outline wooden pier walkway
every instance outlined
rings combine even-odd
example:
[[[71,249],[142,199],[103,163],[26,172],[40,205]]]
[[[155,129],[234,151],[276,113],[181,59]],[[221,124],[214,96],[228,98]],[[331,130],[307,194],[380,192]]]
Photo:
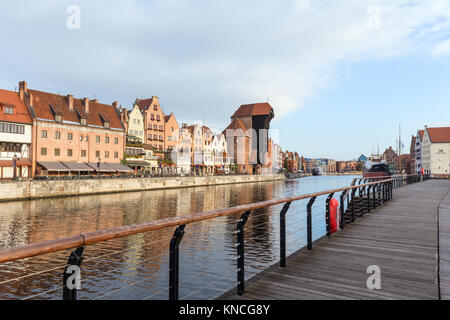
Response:
[[[450,298],[450,180],[430,180],[425,182],[408,185],[394,190],[393,200],[338,232],[329,239],[323,238],[314,243],[312,251],[302,249],[287,258],[287,268],[281,268],[276,264],[246,282],[245,294],[239,297],[234,289],[224,295],[220,299],[261,299],[284,300],[317,299],[429,299]],[[371,274],[367,274],[367,268],[373,265],[379,266],[381,273],[381,290],[369,290],[366,283]]]

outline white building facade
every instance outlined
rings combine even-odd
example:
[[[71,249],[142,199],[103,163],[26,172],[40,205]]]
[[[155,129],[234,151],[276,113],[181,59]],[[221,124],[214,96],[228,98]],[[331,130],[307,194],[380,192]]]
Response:
[[[31,156],[32,134],[32,125],[31,118],[25,105],[19,98],[19,93],[4,90],[0,90],[0,179],[25,178],[31,177]]]
[[[433,175],[436,177],[441,177],[446,178],[450,177],[450,127],[430,128],[425,127],[422,144],[422,164],[425,172]]]

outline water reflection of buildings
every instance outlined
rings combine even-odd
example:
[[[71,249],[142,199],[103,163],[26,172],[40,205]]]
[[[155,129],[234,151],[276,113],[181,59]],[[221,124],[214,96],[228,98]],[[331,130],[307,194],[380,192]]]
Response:
[[[144,192],[125,193],[4,203],[0,203],[0,244],[5,248],[56,239],[76,234],[117,227],[147,221],[230,207],[278,197],[282,191],[283,182],[270,183],[229,185],[180,189],[172,189]],[[89,292],[94,293],[113,285],[121,277],[140,277],[142,272],[149,277],[157,273],[167,262],[163,256],[168,253],[168,244],[174,228],[163,229],[122,239],[118,239],[87,247],[85,251],[86,259],[116,252],[117,254],[107,259],[86,261],[85,276],[98,278],[103,281],[93,282]],[[199,249],[192,256],[193,260],[203,248],[215,247],[214,243],[224,238],[227,243],[235,243],[235,221],[240,215],[236,215],[201,222],[188,226],[183,246]],[[15,282],[0,288],[0,297],[7,295],[22,297],[30,295],[30,292],[39,292],[47,290],[58,285],[60,280],[60,270],[49,274],[44,274],[19,282]],[[67,251],[15,263],[12,267],[17,274],[8,274],[9,278],[19,275],[38,271],[64,264],[68,257]],[[264,223],[270,225],[268,216],[259,213],[254,219],[250,219],[248,237],[258,237],[270,231],[251,227]]]

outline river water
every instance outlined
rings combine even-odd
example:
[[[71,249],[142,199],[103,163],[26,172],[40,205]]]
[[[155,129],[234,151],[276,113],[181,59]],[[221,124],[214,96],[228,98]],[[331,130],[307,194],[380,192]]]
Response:
[[[77,234],[199,212],[229,207],[261,201],[316,192],[350,185],[354,176],[321,176],[285,181],[177,189],[39,200],[0,203],[0,247],[6,248],[55,239]],[[86,247],[82,266],[80,299],[168,299],[168,245],[174,229],[170,228],[106,242]],[[236,223],[241,215],[233,215],[187,225],[180,247],[180,299],[213,299],[236,286]],[[0,265],[0,299],[62,299],[62,272],[71,251],[60,252]],[[252,212],[246,226],[245,262],[247,279],[279,260],[279,214],[282,204]],[[292,204],[286,216],[287,234],[287,254],[293,253],[306,245],[306,199]],[[325,196],[318,197],[313,207],[313,241],[325,235]]]

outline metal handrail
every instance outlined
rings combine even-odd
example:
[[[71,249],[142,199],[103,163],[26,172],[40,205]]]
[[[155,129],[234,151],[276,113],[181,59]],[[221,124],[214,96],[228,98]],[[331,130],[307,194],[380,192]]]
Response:
[[[389,179],[383,180],[357,185],[297,196],[266,201],[223,209],[198,213],[177,217],[169,218],[121,227],[108,229],[71,236],[55,240],[48,241],[0,250],[0,263],[4,263],[65,250],[106,241],[170,227],[175,227],[201,221],[243,212],[251,211],[280,204],[306,199],[315,198],[323,195],[356,189],[382,183],[394,182],[390,176]]]

